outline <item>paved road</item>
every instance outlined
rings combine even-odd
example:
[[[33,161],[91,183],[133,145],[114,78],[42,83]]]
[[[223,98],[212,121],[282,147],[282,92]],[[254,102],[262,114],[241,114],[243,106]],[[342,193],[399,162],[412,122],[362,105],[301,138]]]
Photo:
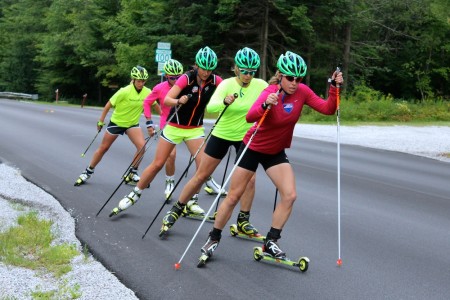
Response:
[[[77,235],[82,242],[86,243],[94,255],[142,299],[273,299],[278,297],[288,299],[446,299],[449,294],[450,271],[449,267],[450,229],[450,164],[407,154],[343,145],[341,150],[342,248],[343,267],[335,266],[338,255],[336,164],[335,144],[295,138],[288,154],[297,175],[298,199],[291,217],[282,234],[280,244],[292,259],[305,255],[311,259],[310,269],[306,273],[256,262],[252,258],[252,249],[255,243],[236,239],[225,233],[213,260],[203,269],[195,268],[199,251],[211,226],[207,223],[182,262],[182,271],[173,271],[173,264],[178,261],[200,222],[182,218],[175,226],[166,240],[158,239],[159,220],[143,240],[142,235],[163,202],[163,173],[157,176],[150,190],[146,190],[138,204],[116,218],[108,218],[108,212],[131,188],[127,186],[122,187],[100,215],[94,216],[120,181],[120,177],[130,162],[133,148],[126,138],[120,138],[105,157],[88,184],[78,188],[73,186],[73,182],[89,161],[92,151],[83,159],[80,155],[95,134],[95,123],[101,111],[96,110],[32,104],[0,99],[0,156],[2,161],[21,169],[23,175],[58,199],[77,221]],[[251,221],[264,233],[268,230],[274,202],[274,187],[260,170],[257,179],[257,192]],[[178,174],[182,172],[189,158],[185,146],[181,146],[177,160]],[[201,206],[208,207],[214,198],[201,193]],[[155,144],[154,140],[143,163],[148,165],[154,153]],[[224,169],[223,163],[215,173],[216,179],[221,180]]]

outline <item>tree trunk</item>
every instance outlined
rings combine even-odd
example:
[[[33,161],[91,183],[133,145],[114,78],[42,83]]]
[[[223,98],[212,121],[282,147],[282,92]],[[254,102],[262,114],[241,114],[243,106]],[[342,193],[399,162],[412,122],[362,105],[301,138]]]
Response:
[[[269,4],[267,0],[266,2],[264,16],[263,22],[262,25],[261,44],[262,50],[261,55],[260,76],[263,80],[267,81],[267,63],[268,59],[267,57],[268,39],[268,35],[269,13]]]

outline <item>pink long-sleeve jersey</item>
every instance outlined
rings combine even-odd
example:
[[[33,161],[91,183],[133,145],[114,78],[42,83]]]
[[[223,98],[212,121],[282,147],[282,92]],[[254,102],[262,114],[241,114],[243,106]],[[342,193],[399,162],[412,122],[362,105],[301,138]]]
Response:
[[[146,118],[151,118],[151,107],[156,100],[161,108],[160,124],[160,128],[163,129],[166,123],[167,116],[169,115],[171,108],[170,106],[164,105],[164,100],[167,94],[171,87],[168,81],[165,81],[158,84],[153,88],[151,93],[145,99],[143,104],[144,110],[144,114]]]
[[[328,115],[334,114],[336,107],[336,88],[331,86],[330,87],[328,100],[323,99],[314,93],[309,87],[304,84],[300,83],[295,93],[290,95],[283,92],[279,94],[278,100],[278,104],[272,107],[261,124],[249,147],[252,150],[267,154],[275,154],[285,149],[290,147],[295,126],[301,115],[302,109],[305,104],[319,112]],[[243,141],[247,144],[257,125],[257,123],[265,112],[262,105],[270,93],[275,93],[280,89],[279,85],[269,85],[260,95],[248,112],[246,118],[247,122],[256,122],[246,134]]]

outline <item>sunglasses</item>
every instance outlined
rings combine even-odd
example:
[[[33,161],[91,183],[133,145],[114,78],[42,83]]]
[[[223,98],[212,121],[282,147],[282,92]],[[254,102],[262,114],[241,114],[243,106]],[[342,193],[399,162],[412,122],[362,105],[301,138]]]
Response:
[[[169,76],[168,79],[171,80],[176,80],[180,78],[180,76]]]
[[[290,82],[293,82],[295,80],[296,83],[300,83],[302,81],[303,77],[293,77],[295,76],[281,75],[285,78]]]
[[[256,74],[256,70],[249,70],[239,69],[240,73],[244,75],[248,75],[253,76]]]

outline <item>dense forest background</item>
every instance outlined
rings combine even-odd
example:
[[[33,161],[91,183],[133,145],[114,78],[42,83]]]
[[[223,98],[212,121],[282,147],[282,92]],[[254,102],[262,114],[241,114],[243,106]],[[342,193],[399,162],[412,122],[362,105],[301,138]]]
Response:
[[[147,68],[151,76],[147,84],[150,88],[159,81],[155,52],[158,41],[171,43],[172,57],[182,62],[186,69],[194,63],[195,54],[200,47],[209,46],[219,55],[219,65],[216,72],[225,78],[233,75],[231,69],[235,52],[246,45],[260,53],[262,64],[257,76],[267,80],[275,73],[277,57],[288,49],[300,54],[308,64],[307,83],[319,94],[326,94],[328,78],[338,63],[342,64],[346,82],[346,91],[364,87],[410,102],[433,100],[448,101],[450,96],[450,0],[305,0],[301,1],[269,0],[167,1],[146,0],[0,0],[0,91],[5,91],[38,94],[40,99],[54,99],[57,88],[62,98],[80,100],[86,93],[91,103],[104,104],[117,88],[128,83],[130,69],[137,64]]]

